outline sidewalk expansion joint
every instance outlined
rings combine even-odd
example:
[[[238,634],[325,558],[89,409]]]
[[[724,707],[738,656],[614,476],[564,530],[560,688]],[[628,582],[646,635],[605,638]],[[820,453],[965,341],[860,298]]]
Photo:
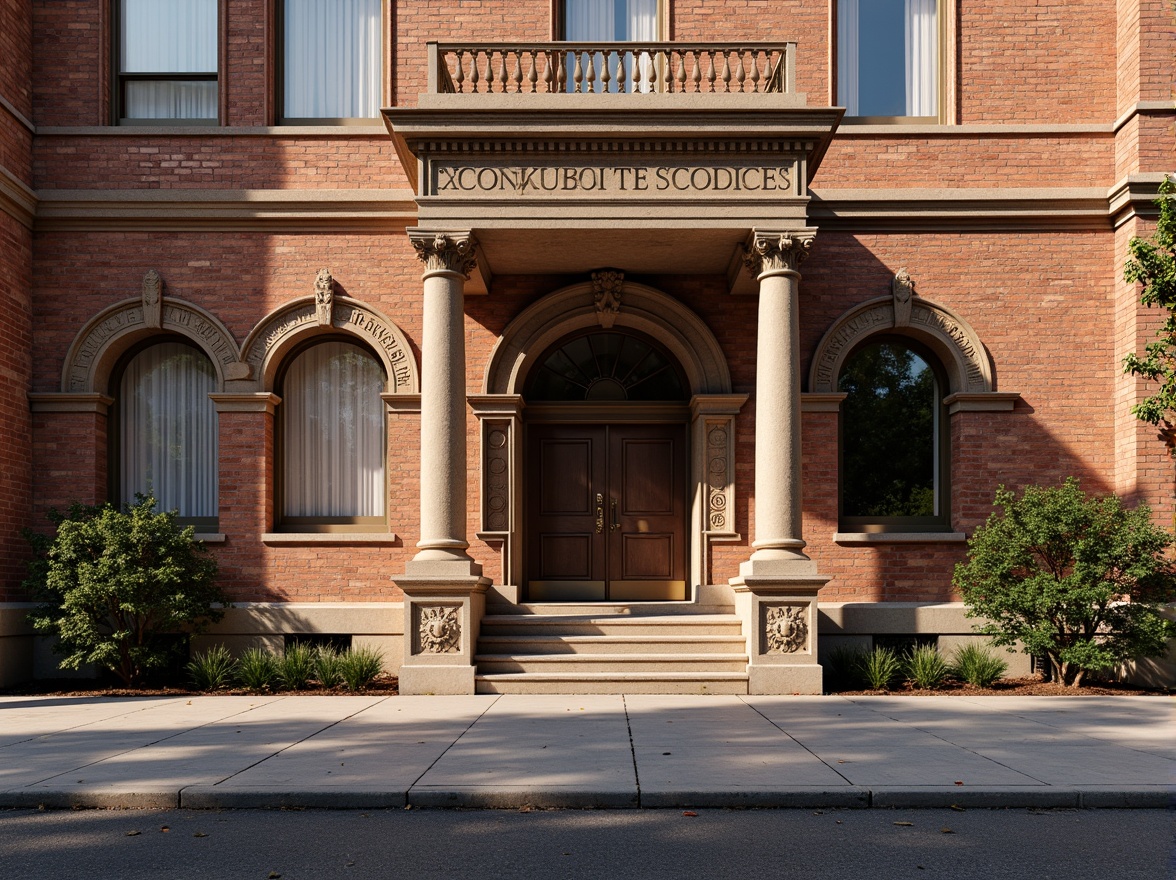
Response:
[[[638,767],[637,763],[632,726],[627,704],[627,697],[622,694],[622,702],[625,713],[626,724],[629,740],[630,750],[633,767],[636,792],[636,808],[640,809],[642,806],[642,798]]]
[[[439,761],[472,729],[501,698],[502,694],[498,694],[483,710],[458,735],[429,765],[407,788],[405,794],[406,803],[411,804],[410,796],[412,791]]]
[[[811,755],[819,762],[834,772],[849,785],[855,785],[852,781],[810,748],[778,724],[768,717],[754,705],[741,696],[744,703],[753,711]],[[867,796],[872,798],[872,792]]]

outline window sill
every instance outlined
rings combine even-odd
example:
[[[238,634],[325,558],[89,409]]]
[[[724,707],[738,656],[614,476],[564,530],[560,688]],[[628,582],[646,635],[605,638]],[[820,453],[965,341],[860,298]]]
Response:
[[[223,533],[200,533],[198,532],[193,535],[193,539],[199,542],[206,543],[226,543],[226,535]]]
[[[261,537],[262,543],[270,546],[313,545],[345,545],[364,544],[387,545],[395,544],[399,538],[393,533],[369,532],[306,532],[302,533],[290,532],[288,533],[264,533]]]
[[[834,535],[833,542],[842,545],[903,544],[932,543],[966,543],[967,535],[961,532],[839,532]]]

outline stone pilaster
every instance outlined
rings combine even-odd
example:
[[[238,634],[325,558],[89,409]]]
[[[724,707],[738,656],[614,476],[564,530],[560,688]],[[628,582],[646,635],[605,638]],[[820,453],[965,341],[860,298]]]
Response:
[[[425,267],[423,278],[424,321],[421,348],[421,458],[420,537],[417,555],[407,563],[405,574],[393,580],[404,591],[405,654],[400,673],[400,693],[474,693],[473,658],[488,582],[466,551],[467,458],[464,323],[464,286],[476,261],[477,242],[470,231],[428,231],[412,228],[407,233]]]
[[[736,593],[736,607],[748,636],[750,693],[820,693],[822,686],[822,668],[816,663],[817,591],[829,580],[817,574],[815,565],[803,551],[801,480],[801,404],[798,305],[800,275],[798,269],[812,245],[815,229],[788,231],[753,230],[744,248],[746,268],[758,279],[759,291],[755,409],[755,506],[753,552],[731,583]]]

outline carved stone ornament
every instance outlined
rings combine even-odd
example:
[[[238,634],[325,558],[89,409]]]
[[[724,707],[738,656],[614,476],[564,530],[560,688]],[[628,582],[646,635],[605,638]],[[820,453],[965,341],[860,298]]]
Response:
[[[749,241],[743,245],[745,266],[757,277],[765,273],[788,271],[798,271],[800,265],[809,254],[815,237],[815,232],[805,230],[800,231],[777,233],[768,233],[754,232]]]
[[[147,327],[158,329],[162,328],[162,279],[156,270],[152,269],[147,271],[142,280],[141,289],[144,323]]]
[[[421,653],[457,653],[461,636],[461,625],[458,607],[450,606],[419,606],[418,641]]]
[[[765,639],[768,654],[790,654],[803,649],[807,643],[808,629],[805,606],[790,605],[766,608],[766,628]]]
[[[317,325],[325,327],[331,326],[333,318],[334,280],[329,269],[323,268],[318,271],[314,285]]]
[[[623,272],[612,270],[601,270],[591,274],[593,286],[594,303],[597,314],[597,319],[600,326],[606,329],[612,328],[620,309],[623,290],[624,276]]]
[[[443,233],[410,233],[410,238],[419,258],[425,263],[427,272],[456,272],[468,278],[476,265],[477,240],[472,234],[450,235]]]
[[[911,314],[911,299],[914,294],[914,283],[907,269],[903,267],[898,270],[892,282],[892,293],[894,305],[894,327],[909,327]]]

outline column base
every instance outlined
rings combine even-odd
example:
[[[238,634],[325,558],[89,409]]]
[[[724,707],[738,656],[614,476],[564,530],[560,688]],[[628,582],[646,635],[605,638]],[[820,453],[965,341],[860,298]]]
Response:
[[[823,669],[817,662],[817,593],[830,579],[816,574],[814,562],[806,559],[784,564],[781,560],[763,564],[753,560],[742,564],[740,576],[730,581],[735,593],[736,612],[740,616],[747,639],[749,687],[750,694],[820,694],[823,690]]]
[[[476,575],[456,576],[421,576],[416,572],[423,566],[415,562],[408,563],[409,574],[392,579],[404,593],[404,656],[400,671],[399,686],[401,694],[474,694],[474,657],[481,620],[485,607],[485,595],[491,580]]]

